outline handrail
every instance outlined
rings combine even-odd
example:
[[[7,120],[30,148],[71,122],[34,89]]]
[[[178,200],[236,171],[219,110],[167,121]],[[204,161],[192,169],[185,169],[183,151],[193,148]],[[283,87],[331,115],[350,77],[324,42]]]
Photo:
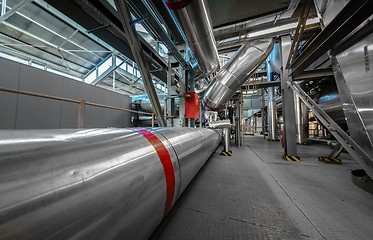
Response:
[[[6,88],[0,87],[0,91],[19,94],[31,96],[48,99],[61,101],[65,102],[76,103],[80,105],[79,110],[79,121],[81,117],[80,115],[84,113],[84,109],[85,105],[93,106],[98,107],[129,112],[142,114],[147,115],[151,115],[152,117],[152,127],[154,127],[154,118],[155,114],[151,113],[122,108],[112,106],[101,104],[91,102],[87,102],[83,99],[79,99],[79,100],[61,97],[54,96],[43,94],[26,91],[15,89]],[[78,123],[78,126],[82,127],[82,124]]]

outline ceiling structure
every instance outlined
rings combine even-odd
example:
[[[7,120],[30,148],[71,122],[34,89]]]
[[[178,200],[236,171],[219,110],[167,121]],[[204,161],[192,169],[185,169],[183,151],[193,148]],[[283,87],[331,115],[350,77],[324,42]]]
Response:
[[[93,1],[89,0],[68,0],[64,1],[56,0],[1,0],[2,5],[6,4],[6,11],[0,18],[0,53],[15,57],[37,67],[66,74],[74,78],[125,94],[133,95],[145,93],[145,89],[120,22],[114,1],[108,0]],[[268,35],[275,35],[282,31],[294,31],[298,19],[299,11],[301,5],[300,0],[264,0],[260,1],[248,0],[208,0],[210,13],[219,52],[225,54],[223,63],[245,42]],[[167,71],[167,48],[170,54],[170,62],[177,62],[184,67],[189,67],[183,58],[184,40],[181,32],[162,1],[141,0],[128,0],[134,19],[142,24],[141,37],[141,44],[146,56],[157,92],[164,93]],[[254,35],[260,29],[268,29],[267,33]],[[315,22],[313,30],[318,31],[320,26]],[[105,70],[99,70],[103,65],[108,66]],[[315,15],[312,9],[310,15]],[[174,72],[177,80],[178,73]],[[288,27],[289,22],[294,25]]]
[[[242,22],[247,20],[274,13],[278,13],[287,9],[290,3],[290,0],[263,0],[259,1],[255,0],[232,0],[228,1],[224,0],[209,0],[208,2],[213,25],[214,29],[225,26]]]

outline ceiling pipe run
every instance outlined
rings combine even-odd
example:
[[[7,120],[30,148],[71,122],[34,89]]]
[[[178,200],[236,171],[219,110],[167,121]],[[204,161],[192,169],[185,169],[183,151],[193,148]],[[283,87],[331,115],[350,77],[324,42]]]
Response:
[[[268,40],[262,40],[249,43],[241,47],[238,51],[223,68],[217,75],[209,87],[203,99],[203,103],[206,108],[212,110],[220,110],[241,86],[254,72],[267,57],[272,50],[274,43],[273,39]]]
[[[207,2],[207,0],[164,0],[165,4],[173,15],[175,16],[185,35],[186,40],[189,46],[192,50],[201,70],[204,74],[202,75],[207,75],[215,71],[219,68],[219,59],[215,39],[213,33],[213,28],[211,23],[211,19]]]

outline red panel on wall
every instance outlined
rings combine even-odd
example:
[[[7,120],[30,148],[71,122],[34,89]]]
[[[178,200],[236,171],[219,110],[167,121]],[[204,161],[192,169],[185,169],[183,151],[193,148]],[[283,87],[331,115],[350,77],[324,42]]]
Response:
[[[190,97],[186,97],[185,102],[186,102],[185,106],[186,108],[185,110],[186,118],[194,118],[199,119],[200,115],[200,100],[198,94],[194,92],[186,92],[186,94],[192,96]]]

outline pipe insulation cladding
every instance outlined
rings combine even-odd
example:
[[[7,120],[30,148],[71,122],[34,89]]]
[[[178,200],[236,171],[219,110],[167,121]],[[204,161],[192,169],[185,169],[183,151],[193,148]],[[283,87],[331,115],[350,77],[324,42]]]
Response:
[[[175,17],[176,18],[184,33],[186,40],[194,55],[201,69],[204,73],[209,74],[219,68],[219,58],[212,26],[210,14],[207,0],[163,0],[165,4]]]
[[[214,111],[221,109],[224,105],[254,72],[267,57],[272,50],[274,43],[273,39],[268,40],[261,40],[248,43],[240,48],[236,54],[231,58],[229,62],[224,65],[222,69],[217,75],[208,88],[202,102],[206,108]]]
[[[0,239],[148,239],[181,194],[220,143],[222,138],[215,130],[198,128],[151,128],[149,129],[130,129],[40,130],[1,130],[0,138]]]

